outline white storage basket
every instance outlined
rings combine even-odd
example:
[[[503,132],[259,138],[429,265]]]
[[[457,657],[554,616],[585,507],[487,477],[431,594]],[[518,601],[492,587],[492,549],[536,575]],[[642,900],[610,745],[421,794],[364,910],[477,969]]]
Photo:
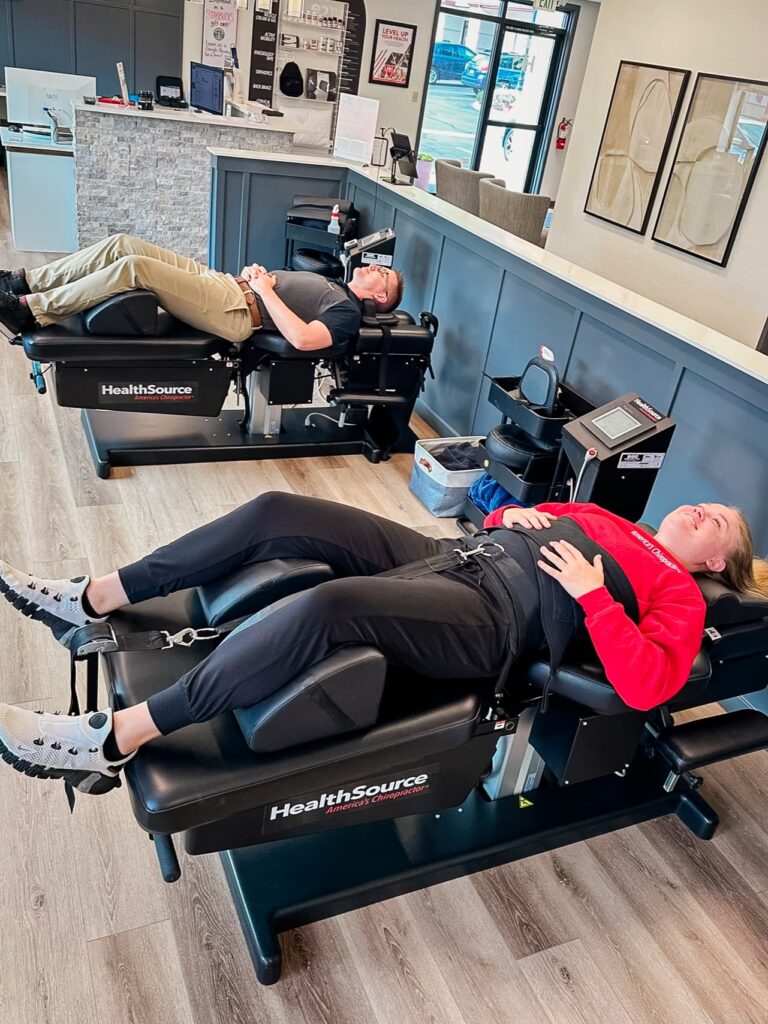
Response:
[[[436,517],[454,517],[460,515],[463,509],[469,488],[485,472],[482,467],[457,471],[446,469],[439,461],[439,456],[432,454],[434,450],[462,442],[469,442],[476,446],[485,439],[481,436],[437,438],[417,441],[414,452],[414,464],[409,484],[410,489]]]

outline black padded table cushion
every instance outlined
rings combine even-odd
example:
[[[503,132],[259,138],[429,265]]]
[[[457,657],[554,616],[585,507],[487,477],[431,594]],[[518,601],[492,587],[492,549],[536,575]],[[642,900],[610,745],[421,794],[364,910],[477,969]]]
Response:
[[[213,334],[196,330],[177,321],[173,330],[162,336],[133,337],[89,334],[84,330],[81,315],[76,315],[59,324],[24,333],[22,338],[24,351],[29,359],[49,363],[68,361],[88,365],[132,361],[148,363],[163,360],[187,360],[208,358],[218,353],[225,353],[230,347],[230,343]]]
[[[300,360],[337,359],[346,355],[349,350],[349,342],[345,341],[322,348],[309,350],[299,350],[288,342],[283,336],[276,332],[264,330],[256,330],[247,343],[251,355],[256,356],[262,353],[278,356],[282,359]]]
[[[768,617],[768,598],[753,596],[735,591],[715,579],[704,576],[697,576],[696,580],[707,604],[706,626],[726,626]]]
[[[272,754],[254,754],[249,748],[233,713],[224,713],[212,721],[191,726],[150,743],[126,769],[135,816],[145,830],[174,834],[300,793],[298,775],[311,771],[311,788],[335,784],[346,763],[353,762],[355,775],[361,778],[412,760],[424,760],[469,742],[485,706],[486,681],[422,681],[418,692],[412,683],[393,687],[385,702],[382,721],[372,728]],[[193,668],[211,649],[210,644],[200,643],[188,648],[143,652],[123,652],[104,656],[105,678],[115,709],[140,703]],[[144,602],[114,614],[110,620],[117,633],[160,628],[174,632],[188,624],[200,626],[206,621],[196,591],[183,591],[167,597]]]
[[[418,324],[400,322],[391,328],[388,353],[397,356],[410,355],[426,356],[431,353],[434,343],[434,335],[426,328]],[[381,327],[364,326],[361,329],[354,347],[355,352],[361,354],[369,353],[376,354],[382,351],[384,337]]]
[[[552,692],[605,715],[625,714],[628,708],[606,677],[602,666],[592,652],[585,651],[580,658],[572,653],[553,675],[550,688]],[[709,695],[708,688],[712,675],[710,660],[705,653],[700,652],[695,660],[687,682],[674,699],[668,702],[671,709],[695,706],[699,704],[718,699],[717,695]],[[525,679],[542,690],[550,676],[549,662],[545,660],[532,660],[524,670]]]

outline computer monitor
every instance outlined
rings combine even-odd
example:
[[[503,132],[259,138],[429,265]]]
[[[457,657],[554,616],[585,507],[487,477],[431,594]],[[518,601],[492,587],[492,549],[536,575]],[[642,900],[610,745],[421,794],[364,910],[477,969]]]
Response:
[[[97,85],[95,77],[65,74],[27,69],[6,67],[7,119],[12,124],[51,126],[51,120],[46,112],[46,108],[50,109],[62,127],[71,127],[73,123],[72,102],[81,101],[84,95],[96,95]]]
[[[222,68],[210,66],[195,62],[191,62],[190,79],[190,106],[214,114],[222,115],[224,107],[224,73]]]

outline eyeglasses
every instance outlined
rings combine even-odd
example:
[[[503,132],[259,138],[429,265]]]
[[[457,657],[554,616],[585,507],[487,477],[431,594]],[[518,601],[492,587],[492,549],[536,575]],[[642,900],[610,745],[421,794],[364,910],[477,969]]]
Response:
[[[378,265],[376,269],[378,269],[379,273],[383,276],[385,284],[385,290],[388,298],[389,296],[389,290],[390,288],[389,283],[392,272],[390,270]]]

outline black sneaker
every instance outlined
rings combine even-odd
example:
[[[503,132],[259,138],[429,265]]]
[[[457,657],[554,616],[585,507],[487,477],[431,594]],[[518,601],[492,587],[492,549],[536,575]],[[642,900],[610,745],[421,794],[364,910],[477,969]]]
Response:
[[[28,285],[24,268],[19,268],[21,269],[8,271],[0,270],[0,290],[12,293],[18,296],[29,294],[31,290]]]
[[[0,322],[15,335],[31,330],[38,326],[33,314],[26,304],[14,292],[0,291]]]

